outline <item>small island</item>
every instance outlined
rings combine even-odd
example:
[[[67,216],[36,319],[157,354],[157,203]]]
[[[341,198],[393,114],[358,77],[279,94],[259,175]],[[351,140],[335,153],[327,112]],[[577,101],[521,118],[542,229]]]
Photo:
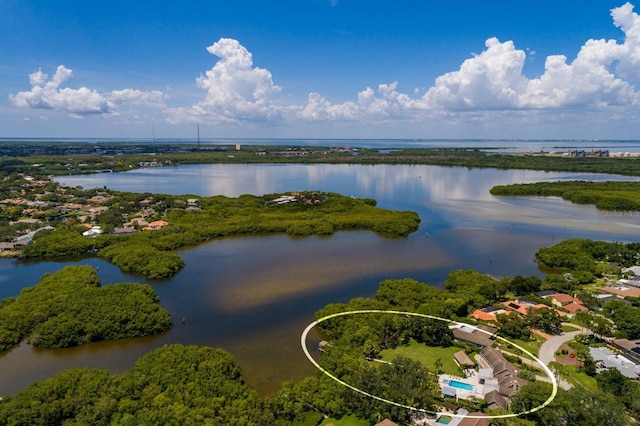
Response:
[[[172,327],[171,314],[160,306],[158,296],[149,285],[134,283],[122,283],[101,287],[99,278],[95,270],[90,266],[75,265],[66,267],[54,273],[45,274],[37,285],[22,290],[19,296],[6,298],[0,302],[0,352],[7,350],[19,343],[26,337],[33,346],[43,348],[64,348],[104,340],[112,340],[157,334]]]

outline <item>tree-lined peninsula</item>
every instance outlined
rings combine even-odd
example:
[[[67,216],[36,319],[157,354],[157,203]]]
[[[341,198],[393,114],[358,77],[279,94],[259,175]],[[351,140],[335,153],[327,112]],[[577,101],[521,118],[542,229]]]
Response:
[[[368,230],[387,236],[403,237],[417,230],[421,218],[414,212],[389,210],[378,208],[374,199],[360,199],[339,194],[316,191],[301,191],[284,194],[244,195],[237,197],[153,194],[149,193],[128,193],[104,189],[89,189],[63,187],[47,179],[37,179],[29,175],[11,174],[0,181],[0,235],[13,254],[24,258],[35,259],[96,255],[116,265],[126,272],[143,275],[149,278],[162,278],[172,276],[184,266],[183,260],[173,250],[189,246],[194,246],[216,238],[243,235],[280,233],[296,237],[315,235],[330,235],[338,231],[357,230]]]

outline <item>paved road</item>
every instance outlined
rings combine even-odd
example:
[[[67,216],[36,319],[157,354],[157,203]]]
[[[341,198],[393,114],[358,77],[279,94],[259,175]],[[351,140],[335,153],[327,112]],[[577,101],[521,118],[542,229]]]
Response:
[[[564,333],[558,336],[554,336],[546,340],[540,347],[538,358],[544,363],[548,365],[550,362],[555,361],[555,354],[563,344],[574,339],[578,334],[583,334],[582,329],[577,331]],[[558,383],[560,387],[566,390],[571,389],[571,384],[565,380],[558,377]],[[590,333],[590,330],[585,330],[585,333]]]
[[[552,337],[547,340],[541,345],[538,358],[547,365],[550,362],[555,360],[555,352],[559,349],[561,345],[573,339],[578,335],[584,333],[580,330],[576,331],[563,333],[562,335]],[[588,329],[584,331],[588,333]]]

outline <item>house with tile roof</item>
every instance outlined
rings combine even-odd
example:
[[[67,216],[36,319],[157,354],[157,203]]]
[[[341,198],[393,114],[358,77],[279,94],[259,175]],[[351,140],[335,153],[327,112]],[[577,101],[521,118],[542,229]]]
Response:
[[[568,312],[570,317],[574,317],[576,313],[581,312],[588,312],[589,308],[586,307],[581,300],[576,297],[561,293],[556,293],[544,297],[551,299],[553,305]]]

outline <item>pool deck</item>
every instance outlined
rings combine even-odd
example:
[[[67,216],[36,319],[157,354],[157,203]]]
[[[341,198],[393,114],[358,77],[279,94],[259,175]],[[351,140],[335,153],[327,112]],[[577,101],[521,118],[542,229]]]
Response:
[[[479,378],[477,372],[471,370],[467,370],[470,374],[466,378],[445,374],[441,375],[438,382],[442,390],[445,386],[449,386],[449,382],[452,380],[466,383],[475,387],[475,391],[471,391],[459,388],[455,388],[456,390],[456,397],[459,399],[466,399],[470,397],[474,397],[482,399],[484,395],[483,392],[484,385],[479,383]]]

